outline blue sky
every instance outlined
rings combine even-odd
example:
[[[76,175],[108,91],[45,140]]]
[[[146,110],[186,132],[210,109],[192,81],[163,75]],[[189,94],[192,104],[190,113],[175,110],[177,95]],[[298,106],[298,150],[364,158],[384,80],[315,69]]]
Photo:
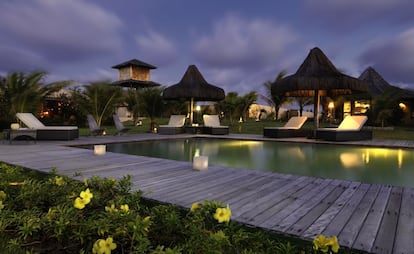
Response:
[[[262,92],[262,83],[275,78],[280,71],[285,70],[290,74],[295,72],[313,47],[320,47],[337,68],[349,75],[358,77],[365,68],[372,65],[390,84],[414,89],[414,7],[414,0],[311,0],[281,1],[263,0],[259,1],[243,0],[207,1],[203,0],[121,0],[1,0],[0,5],[0,76],[12,71],[46,70],[50,81],[73,79],[81,84],[104,79],[117,80],[117,71],[110,66],[135,58],[159,67],[151,72],[151,79],[166,86],[173,85],[179,81],[190,64],[195,64],[208,82],[224,88],[226,92],[236,91],[241,95],[251,91]]]

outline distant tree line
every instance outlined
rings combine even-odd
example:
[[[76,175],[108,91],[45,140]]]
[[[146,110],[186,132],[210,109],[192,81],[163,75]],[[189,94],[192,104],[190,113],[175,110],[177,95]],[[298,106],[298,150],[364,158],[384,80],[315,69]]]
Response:
[[[41,119],[51,125],[71,124],[81,126],[86,126],[86,115],[91,113],[99,125],[104,124],[109,121],[116,108],[122,106],[126,107],[131,114],[134,122],[138,121],[139,117],[148,117],[155,126],[156,118],[167,117],[172,114],[186,114],[188,110],[188,102],[184,100],[167,101],[162,99],[162,92],[165,87],[160,87],[133,89],[125,89],[112,85],[110,81],[96,81],[87,83],[77,87],[72,80],[49,83],[45,83],[47,73],[43,71],[25,72],[12,72],[4,77],[0,76],[0,129],[8,128],[12,122],[18,121],[15,116],[17,112],[30,112],[38,116],[44,106],[52,97],[59,102],[59,113],[53,117],[47,116]],[[202,113],[213,114],[218,114],[232,124],[240,120],[246,121],[248,117],[248,111],[250,106],[257,101],[259,97],[272,107],[275,113],[274,119],[278,119],[279,109],[284,105],[289,104],[295,100],[299,106],[299,114],[301,115],[304,107],[313,103],[312,98],[294,98],[273,96],[271,92],[271,84],[285,76],[286,72],[282,71],[276,77],[274,81],[267,81],[261,85],[265,92],[259,95],[255,90],[244,95],[240,95],[236,92],[228,92],[224,100],[215,103],[213,107],[204,107]],[[396,97],[391,98],[383,96],[372,100],[373,109],[368,112],[371,123],[377,123],[398,124],[403,116],[401,110],[399,110]],[[66,93],[60,92],[64,89],[70,92]]]

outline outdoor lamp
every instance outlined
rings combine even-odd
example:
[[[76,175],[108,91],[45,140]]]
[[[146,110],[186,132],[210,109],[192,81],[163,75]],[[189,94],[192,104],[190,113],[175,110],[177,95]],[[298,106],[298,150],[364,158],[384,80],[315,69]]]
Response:
[[[20,128],[20,127],[19,123],[12,123],[10,127],[12,130],[16,130]]]
[[[104,155],[106,152],[106,145],[94,145],[94,155]]]
[[[208,168],[208,156],[194,156],[193,161],[193,169],[198,171],[207,170]]]

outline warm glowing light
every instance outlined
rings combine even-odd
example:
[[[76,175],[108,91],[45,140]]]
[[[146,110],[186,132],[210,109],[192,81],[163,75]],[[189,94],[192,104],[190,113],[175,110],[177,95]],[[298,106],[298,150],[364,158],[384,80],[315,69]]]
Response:
[[[400,148],[397,153],[397,158],[398,168],[401,169],[403,162],[403,152]]]
[[[12,130],[16,130],[20,128],[20,127],[19,123],[12,123],[10,127]]]
[[[329,109],[333,109],[334,107],[334,102],[329,102],[328,107]]]
[[[362,166],[364,164],[364,160],[363,156],[361,157],[357,155],[359,154],[353,153],[341,153],[340,156],[340,160],[342,164],[345,168],[350,168]]]
[[[201,109],[201,108],[198,104],[196,107],[196,111],[200,111]]]
[[[196,157],[200,156],[200,149],[198,148],[196,148],[195,152],[194,157]]]
[[[106,145],[94,145],[94,155],[104,155],[106,152]]]
[[[207,170],[208,168],[208,156],[194,156],[193,161],[193,169],[198,171]]]
[[[405,108],[406,110],[406,105],[403,103],[399,103],[399,107],[404,110]]]

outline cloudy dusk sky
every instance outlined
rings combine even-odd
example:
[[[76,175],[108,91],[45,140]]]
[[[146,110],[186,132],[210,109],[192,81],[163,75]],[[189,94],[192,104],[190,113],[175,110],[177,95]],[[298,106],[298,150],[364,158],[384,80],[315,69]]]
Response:
[[[0,5],[0,76],[12,71],[46,70],[50,81],[63,80],[74,80],[82,84],[87,82],[108,79],[115,82],[118,73],[112,66],[134,58],[159,67],[151,72],[151,80],[169,86],[178,82],[190,64],[195,64],[208,82],[224,88],[226,92],[236,91],[241,95],[251,91],[261,92],[263,83],[274,79],[280,71],[286,70],[288,74],[294,73],[313,47],[319,47],[338,69],[357,78],[366,67],[371,66],[393,85],[414,89],[414,0],[308,0],[286,1],[262,0],[257,1],[245,0],[174,0],[1,0]]]

